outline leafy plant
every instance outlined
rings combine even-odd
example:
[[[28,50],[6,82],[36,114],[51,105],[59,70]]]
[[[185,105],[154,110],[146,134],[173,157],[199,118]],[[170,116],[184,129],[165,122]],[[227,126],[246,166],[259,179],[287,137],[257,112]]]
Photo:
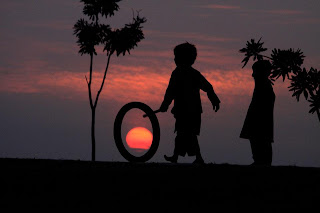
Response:
[[[119,7],[117,3],[121,1],[122,0],[83,0],[79,1],[84,3],[83,12],[83,14],[84,14],[88,16],[90,20],[94,21],[98,21],[99,19],[99,14],[103,17],[107,18],[108,16],[110,17],[114,15],[114,12],[119,10]]]
[[[114,15],[115,11],[119,10],[118,2],[122,0],[79,0],[84,4],[83,11],[84,15],[89,16],[89,21],[83,19],[79,19],[74,26],[74,34],[77,38],[77,43],[79,47],[79,52],[81,55],[86,54],[90,55],[90,59],[89,78],[85,76],[88,88],[90,106],[92,114],[91,130],[92,150],[92,161],[95,161],[95,113],[99,98],[105,83],[106,75],[108,70],[111,57],[115,52],[118,57],[120,54],[125,55],[126,52],[130,54],[130,50],[137,46],[137,43],[144,39],[144,35],[142,29],[142,24],[146,22],[145,17],[140,18],[139,13],[134,17],[131,23],[127,24],[121,29],[112,29],[110,25],[102,24],[98,21],[103,18],[106,19]],[[103,51],[106,52],[107,57],[107,61],[101,85],[94,100],[93,101],[91,85],[92,83],[93,61],[93,56],[97,54],[95,47],[99,45],[104,45]]]
[[[97,55],[95,48],[95,46],[100,44],[101,42],[101,31],[100,27],[96,24],[87,21],[83,19],[79,19],[75,25],[74,26],[74,33],[77,37],[78,38],[77,42],[80,48],[79,52],[82,56],[83,54],[87,54],[91,55],[92,54]]]
[[[320,91],[318,90],[315,96],[312,96],[309,101],[311,103],[310,106],[311,108],[309,112],[310,113],[314,114],[312,113],[317,112],[319,118],[319,113],[318,113],[320,109]]]
[[[126,52],[130,54],[130,50],[137,46],[137,43],[144,39],[144,35],[142,31],[142,27],[141,25],[146,22],[146,19],[138,16],[134,18],[133,17],[133,22],[129,24],[127,24],[121,29],[117,29],[114,31],[108,31],[107,27],[106,30],[109,32],[104,34],[105,35],[102,39],[102,41],[104,45],[104,51],[107,51],[107,55],[112,55],[115,51],[118,57],[120,54],[125,55]]]
[[[291,48],[287,50],[275,49],[272,50],[271,58],[272,64],[273,69],[271,77],[277,79],[281,76],[283,77],[283,82],[287,76],[288,80],[290,78],[289,74],[292,72],[293,74],[297,74],[301,69],[301,65],[302,65],[304,61],[304,57],[303,52],[299,49],[295,51],[295,50]]]
[[[319,115],[320,109],[320,71],[311,67],[309,71],[307,71],[304,67],[302,71],[297,73],[297,74],[292,76],[291,80],[290,91],[293,91],[293,95],[291,96],[295,96],[298,102],[301,94],[303,94],[306,100],[311,103],[310,105],[311,109],[310,109],[309,113],[312,113],[317,112],[318,117],[320,122],[320,113]]]
[[[263,55],[259,54],[262,52],[266,51],[268,49],[262,47],[264,43],[260,43],[261,39],[261,37],[256,44],[255,39],[251,39],[251,41],[247,41],[246,46],[246,47],[239,50],[241,53],[245,53],[245,57],[242,61],[242,63],[245,62],[242,68],[244,68],[248,62],[251,57],[253,57],[254,62],[256,59],[261,60],[263,59]]]
[[[291,48],[287,50],[276,49],[276,48],[272,50],[271,57],[260,54],[268,49],[263,47],[263,43],[260,38],[256,43],[254,39],[252,39],[246,43],[246,47],[239,50],[240,52],[245,54],[245,58],[240,62],[244,64],[242,68],[246,66],[251,57],[253,57],[253,61],[258,60],[264,60],[265,57],[271,61],[272,67],[270,78],[274,81],[282,76],[283,82],[287,78],[290,82],[289,91],[293,92],[292,96],[296,98],[298,102],[302,93],[307,101],[311,102],[309,114],[316,112],[320,122],[320,71],[311,67],[308,72],[305,68],[301,68],[305,57],[300,49],[295,50]]]

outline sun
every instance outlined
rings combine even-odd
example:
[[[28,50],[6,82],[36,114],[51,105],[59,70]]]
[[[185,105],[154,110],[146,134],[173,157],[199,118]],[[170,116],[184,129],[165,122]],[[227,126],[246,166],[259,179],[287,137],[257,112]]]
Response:
[[[126,137],[126,141],[129,147],[133,149],[140,149],[145,150],[149,149],[152,143],[153,137],[152,133],[147,129],[143,127],[135,127],[128,132]]]

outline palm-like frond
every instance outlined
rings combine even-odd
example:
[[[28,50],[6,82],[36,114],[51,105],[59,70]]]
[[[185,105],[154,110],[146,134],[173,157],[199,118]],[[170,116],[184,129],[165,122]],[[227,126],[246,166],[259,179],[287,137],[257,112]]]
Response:
[[[127,24],[121,29],[117,29],[113,31],[109,31],[109,34],[105,34],[105,36],[103,40],[104,46],[105,44],[104,50],[109,54],[113,54],[115,51],[118,57],[121,54],[125,55],[127,51],[130,55],[130,50],[137,46],[137,43],[141,41],[144,37],[144,35],[142,29],[142,24],[146,22],[146,20],[144,17],[142,18],[138,16],[134,18],[133,17],[133,22],[129,24]]]
[[[255,57],[253,58],[254,62],[256,59],[261,60],[263,59],[263,57],[260,53],[265,51],[268,49],[263,47],[264,42],[259,42],[261,41],[261,37],[256,43],[254,39],[252,39],[246,43],[246,47],[239,50],[239,52],[244,53],[245,53],[245,57],[242,61],[241,63],[245,62],[242,68],[245,67],[251,57]]]
[[[310,113],[314,114],[313,113],[320,110],[320,90],[318,90],[316,94],[315,96],[314,94],[314,96],[310,98],[309,102],[311,103],[310,106],[311,108],[309,112]]]
[[[74,30],[74,35],[78,38],[77,42],[80,48],[79,53],[81,53],[81,55],[86,54],[97,54],[95,48],[95,46],[99,44],[101,41],[101,31],[99,25],[93,24],[95,23],[90,23],[83,19],[79,19],[73,28]]]
[[[316,68],[311,67],[309,72],[308,73],[310,77],[310,86],[312,91],[316,91],[320,90],[320,70],[314,69]]]
[[[281,75],[283,78],[283,82],[287,76],[288,80],[289,79],[289,75],[292,71],[293,74],[297,74],[301,69],[301,65],[302,65],[304,61],[304,57],[305,57],[299,48],[296,52],[295,50],[290,48],[290,49],[286,50],[274,49],[272,52],[271,56],[273,69],[272,73],[271,78],[275,78],[278,79]]]
[[[119,10],[119,7],[117,3],[121,1],[122,0],[82,0],[80,1],[84,3],[83,13],[88,16],[89,16],[90,20],[97,21],[99,18],[99,14],[103,17],[104,15],[107,19],[108,15],[110,17],[114,15],[114,12]]]
[[[298,101],[299,101],[300,95],[303,93],[306,99],[308,98],[308,92],[309,92],[311,88],[311,84],[312,78],[311,80],[310,76],[305,68],[303,68],[303,70],[297,73],[291,77],[291,84],[289,87],[289,91],[293,91],[293,97],[295,96],[297,100]]]

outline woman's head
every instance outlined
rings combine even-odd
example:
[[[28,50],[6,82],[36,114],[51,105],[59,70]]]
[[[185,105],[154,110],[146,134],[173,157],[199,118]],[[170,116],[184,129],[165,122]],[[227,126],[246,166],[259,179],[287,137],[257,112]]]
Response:
[[[267,78],[269,77],[271,73],[272,67],[271,63],[267,60],[260,60],[256,62],[252,65],[253,72],[252,76],[255,78]]]
[[[174,49],[174,51],[175,59],[174,59],[177,66],[185,65],[186,66],[190,66],[195,62],[197,55],[197,50],[195,46],[194,45],[187,42],[176,46]]]

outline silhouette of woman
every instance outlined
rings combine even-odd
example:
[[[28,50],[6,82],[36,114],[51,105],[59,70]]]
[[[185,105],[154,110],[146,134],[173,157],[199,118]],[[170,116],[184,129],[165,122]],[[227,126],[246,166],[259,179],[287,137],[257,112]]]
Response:
[[[251,103],[248,110],[241,133],[239,138],[249,139],[251,147],[252,155],[254,162],[252,165],[271,165],[272,161],[272,144],[274,141],[274,121],[273,117],[275,97],[271,81],[270,81],[269,77],[271,73],[271,63],[267,60],[261,60],[254,63],[252,67],[253,71],[252,75],[255,82],[255,86],[253,94]]]

